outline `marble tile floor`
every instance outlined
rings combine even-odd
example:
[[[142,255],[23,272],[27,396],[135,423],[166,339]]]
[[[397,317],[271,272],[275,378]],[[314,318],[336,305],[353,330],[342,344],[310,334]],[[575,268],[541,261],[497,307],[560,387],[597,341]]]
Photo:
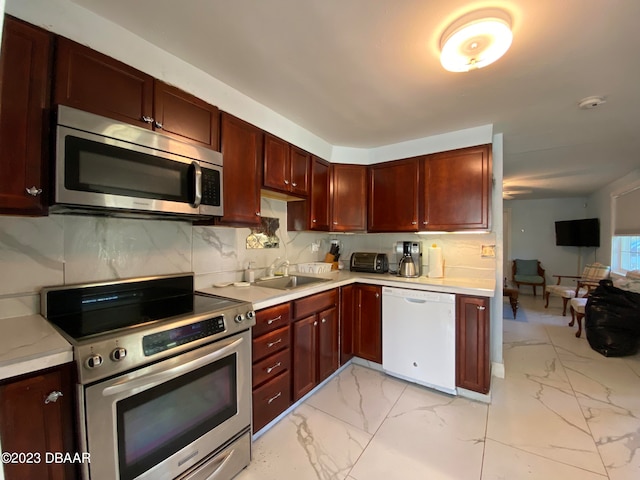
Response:
[[[520,294],[521,309],[515,322],[510,313],[504,320],[504,345],[505,379],[492,378],[492,403],[487,404],[448,395],[408,383],[358,365],[349,365],[297,408],[254,442],[252,464],[237,476],[237,480],[390,480],[474,479],[487,480],[539,479],[588,480],[640,480],[640,355],[622,358],[605,358],[590,348],[585,337],[577,339],[557,304],[544,309],[542,297]]]

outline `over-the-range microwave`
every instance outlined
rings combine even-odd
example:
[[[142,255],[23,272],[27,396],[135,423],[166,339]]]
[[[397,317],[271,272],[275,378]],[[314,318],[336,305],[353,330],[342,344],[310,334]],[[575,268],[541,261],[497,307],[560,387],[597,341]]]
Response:
[[[223,215],[223,161],[221,152],[175,140],[169,136],[65,106],[59,106],[57,112],[54,193],[53,203],[50,209],[51,213],[93,213],[122,216],[147,216],[156,214],[199,218]]]

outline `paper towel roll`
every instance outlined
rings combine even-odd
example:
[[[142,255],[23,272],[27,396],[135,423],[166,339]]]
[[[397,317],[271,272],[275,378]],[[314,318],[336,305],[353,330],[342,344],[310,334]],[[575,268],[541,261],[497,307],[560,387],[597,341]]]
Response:
[[[429,247],[428,255],[429,267],[428,273],[428,277],[435,278],[439,278],[443,277],[443,265],[444,267],[442,252],[442,248],[435,246],[431,246],[433,247]]]

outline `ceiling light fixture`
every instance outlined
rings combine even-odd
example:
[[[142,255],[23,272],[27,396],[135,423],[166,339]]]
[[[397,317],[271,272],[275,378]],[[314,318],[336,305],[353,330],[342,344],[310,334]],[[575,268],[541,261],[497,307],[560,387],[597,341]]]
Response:
[[[511,19],[507,13],[499,9],[482,9],[462,16],[448,27],[442,35],[440,44],[441,52],[441,64],[447,70],[453,72],[463,72],[484,67],[493,63],[504,55],[508,50],[512,42]]]
[[[591,109],[601,105],[607,101],[601,96],[591,96],[583,99],[578,103],[579,109]]]

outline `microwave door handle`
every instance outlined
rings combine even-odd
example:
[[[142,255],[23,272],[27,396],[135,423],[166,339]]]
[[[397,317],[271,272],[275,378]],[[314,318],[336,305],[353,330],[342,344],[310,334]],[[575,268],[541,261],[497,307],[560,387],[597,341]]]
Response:
[[[193,202],[192,207],[196,208],[199,207],[202,199],[202,171],[200,165],[197,161],[193,161],[192,164],[194,168],[194,185],[195,197]]]
[[[213,362],[224,357],[237,348],[243,342],[243,338],[238,338],[225,346],[192,361],[184,363],[160,372],[131,380],[124,380],[106,388],[101,392],[104,397],[115,395],[127,391],[139,390],[140,389],[145,390],[153,387],[191,371]]]

